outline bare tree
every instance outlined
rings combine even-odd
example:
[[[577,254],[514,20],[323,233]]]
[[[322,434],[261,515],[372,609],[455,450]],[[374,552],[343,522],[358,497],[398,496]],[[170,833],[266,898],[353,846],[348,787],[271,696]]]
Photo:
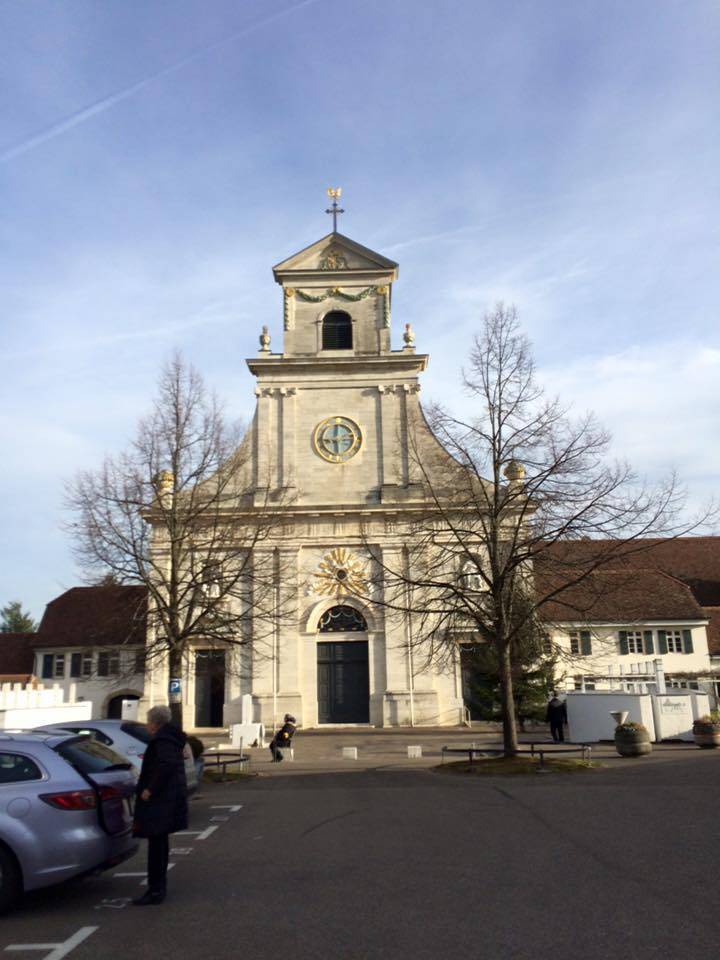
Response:
[[[513,671],[524,658],[558,654],[548,649],[542,608],[568,597],[568,605],[591,607],[593,573],[625,563],[636,553],[650,549],[648,538],[670,539],[698,528],[700,518],[682,523],[685,499],[674,475],[652,486],[639,481],[628,464],[609,459],[610,437],[590,413],[575,419],[557,399],[548,399],[537,384],[530,343],[521,332],[515,310],[499,306],[485,317],[482,332],[476,337],[463,378],[469,401],[466,415],[458,416],[439,404],[429,408],[425,420],[408,423],[409,445],[416,480],[424,488],[424,506],[407,526],[403,563],[390,565],[377,550],[375,556],[383,572],[387,613],[410,621],[416,659],[455,661],[459,645],[487,642],[494,645],[500,682],[505,755],[514,756],[518,747],[513,690]],[[442,446],[433,442],[428,425]]]
[[[77,556],[92,582],[103,576],[116,583],[139,583],[147,589],[147,665],[168,663],[170,678],[179,678],[193,644],[200,640],[205,648],[231,649],[252,644],[255,651],[272,636],[279,618],[289,612],[278,610],[277,563],[272,562],[271,542],[280,525],[282,502],[270,499],[269,486],[253,476],[252,430],[241,443],[240,425],[229,425],[216,398],[208,393],[198,372],[177,354],[162,371],[152,412],[139,423],[135,438],[123,454],[107,458],[98,470],[81,472],[68,486],[67,501],[74,517],[69,525]],[[169,696],[175,720],[182,724],[182,703],[177,695]]]

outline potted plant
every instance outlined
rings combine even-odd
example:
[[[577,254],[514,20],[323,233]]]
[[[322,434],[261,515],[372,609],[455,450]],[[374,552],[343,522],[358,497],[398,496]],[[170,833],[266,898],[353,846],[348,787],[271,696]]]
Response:
[[[708,749],[720,747],[720,713],[716,711],[697,719],[693,723],[693,731],[695,742],[700,748]]]
[[[650,753],[652,749],[649,732],[644,725],[630,721],[616,725],[615,734],[615,745],[619,756],[642,756]]]

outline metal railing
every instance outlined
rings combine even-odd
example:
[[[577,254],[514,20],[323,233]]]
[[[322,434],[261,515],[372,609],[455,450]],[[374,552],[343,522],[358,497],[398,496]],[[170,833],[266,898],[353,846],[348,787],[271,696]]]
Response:
[[[224,782],[227,778],[227,767],[236,764],[240,766],[241,773],[243,766],[249,764],[250,757],[240,752],[232,752],[228,751],[216,752],[207,751],[203,756],[206,771],[210,766],[222,771],[221,772],[220,780]]]

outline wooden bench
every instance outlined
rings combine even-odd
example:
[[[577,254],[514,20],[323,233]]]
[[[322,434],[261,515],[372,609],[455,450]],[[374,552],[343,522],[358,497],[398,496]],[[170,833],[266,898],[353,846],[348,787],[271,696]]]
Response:
[[[530,744],[530,755],[534,756],[536,752],[540,757],[540,767],[544,768],[544,759],[546,755],[552,755],[560,753],[580,753],[583,761],[590,762],[591,758],[592,748],[590,744],[573,744],[561,742],[560,746],[551,745],[544,742],[538,744],[534,742]],[[521,752],[527,753],[527,750]]]
[[[468,761],[472,763],[475,757],[486,756],[502,756],[504,752],[504,748],[484,747],[478,747],[475,743],[469,746],[459,747],[443,746],[441,752],[441,762],[444,764],[445,754],[460,754],[468,756]]]
[[[520,745],[518,753],[533,756],[537,754],[540,758],[540,769],[544,768],[545,756],[560,753],[580,753],[583,761],[589,762],[591,758],[592,747],[588,744],[563,744],[557,746],[544,742],[535,742],[525,745]],[[466,755],[471,764],[475,757],[491,757],[504,755],[504,748],[500,747],[482,746],[473,745],[460,747],[443,746],[441,751],[442,761],[444,764],[445,754],[457,754]]]

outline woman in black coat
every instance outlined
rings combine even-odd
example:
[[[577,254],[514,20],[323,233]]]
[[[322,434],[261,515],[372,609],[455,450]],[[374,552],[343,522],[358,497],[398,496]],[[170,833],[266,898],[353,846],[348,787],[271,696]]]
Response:
[[[169,834],[186,829],[188,824],[187,788],[185,774],[183,750],[187,739],[185,733],[170,723],[171,713],[167,706],[155,706],[147,712],[147,726],[151,737],[144,755],[136,793],[134,834],[148,839],[148,891],[132,902],[136,905],[154,905],[162,903],[166,894],[166,878],[169,854]]]

